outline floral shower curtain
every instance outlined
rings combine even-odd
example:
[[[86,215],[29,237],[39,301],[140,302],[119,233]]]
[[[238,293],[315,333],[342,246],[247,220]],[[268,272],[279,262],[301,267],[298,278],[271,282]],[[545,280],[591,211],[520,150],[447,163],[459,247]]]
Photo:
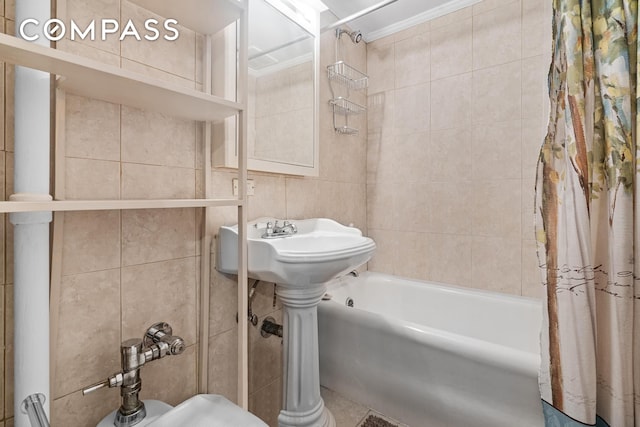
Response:
[[[549,75],[551,109],[549,129],[539,158],[536,189],[536,228],[539,259],[546,292],[544,324],[541,335],[542,363],[539,380],[547,426],[581,426],[640,427],[640,209],[638,123],[638,0],[554,0],[553,30],[554,34],[553,59]]]

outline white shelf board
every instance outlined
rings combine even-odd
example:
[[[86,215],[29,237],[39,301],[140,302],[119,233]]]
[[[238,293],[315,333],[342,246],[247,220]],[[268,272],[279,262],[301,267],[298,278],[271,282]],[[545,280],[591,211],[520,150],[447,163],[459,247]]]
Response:
[[[6,201],[0,202],[0,213],[34,212],[41,211],[49,211],[53,212],[62,211],[88,211],[111,210],[154,209],[191,208],[216,207],[224,207],[228,206],[235,207],[242,205],[242,200],[236,199],[160,199],[156,200],[76,200],[54,201],[35,202],[13,201]]]
[[[168,115],[192,120],[207,121],[221,120],[235,114],[243,108],[241,104],[191,89],[154,79],[132,71],[126,70],[66,52],[38,45],[4,34],[0,34],[0,57],[3,61],[51,73],[59,76],[58,86],[62,89],[73,94],[162,113]]]
[[[213,34],[240,18],[244,8],[241,2],[236,0],[132,0],[132,2],[165,18],[174,18],[181,25],[202,34]]]

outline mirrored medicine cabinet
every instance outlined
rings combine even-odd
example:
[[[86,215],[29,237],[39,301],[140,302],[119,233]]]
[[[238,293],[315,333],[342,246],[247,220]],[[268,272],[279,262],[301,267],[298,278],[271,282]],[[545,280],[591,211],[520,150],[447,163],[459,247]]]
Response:
[[[317,176],[319,165],[318,117],[319,31],[319,13],[295,0],[249,0],[248,29],[248,63],[247,148],[249,170],[308,176]],[[214,79],[212,83],[214,93],[222,93],[226,99],[235,100],[244,86],[236,80],[238,57],[236,25],[231,25],[213,39],[212,51],[219,53],[213,56],[212,68]],[[213,126],[213,154],[214,166],[237,168],[238,134],[237,117],[231,117]],[[216,80],[216,75],[225,77]]]

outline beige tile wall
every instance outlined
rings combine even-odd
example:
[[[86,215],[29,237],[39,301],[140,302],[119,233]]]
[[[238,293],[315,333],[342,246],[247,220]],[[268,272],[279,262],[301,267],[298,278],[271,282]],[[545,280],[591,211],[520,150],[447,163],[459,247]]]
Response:
[[[197,221],[199,216],[194,209],[73,212],[64,214],[64,236],[62,242],[61,289],[54,369],[55,381],[52,387],[52,425],[93,426],[105,415],[119,406],[118,390],[101,390],[85,397],[80,393],[83,388],[118,371],[120,367],[119,347],[122,340],[142,336],[147,327],[160,320],[172,324],[175,333],[185,339],[188,348],[183,355],[157,361],[143,369],[143,398],[162,400],[175,405],[197,392],[196,358],[198,345],[197,324],[200,263]],[[66,145],[64,197],[68,199],[157,198],[192,198],[199,194],[196,177],[200,172],[196,159],[197,140],[202,134],[197,123],[77,96],[66,95]],[[156,44],[152,55],[139,43],[109,41],[104,43],[62,41],[57,48],[191,87],[199,87],[197,68],[202,64],[196,57],[196,34],[184,29],[178,44]],[[149,14],[126,0],[108,0],[97,3],[80,0],[58,2],[68,18],[87,19],[97,16],[138,19]],[[11,417],[11,384],[7,380],[6,416]]]
[[[329,217],[345,224],[353,224],[361,229],[366,230],[366,143],[367,139],[366,116],[358,117],[354,123],[361,131],[359,136],[352,137],[335,134],[328,102],[331,96],[330,87],[325,72],[327,65],[335,61],[335,39],[332,32],[327,32],[321,38],[320,84],[320,177],[308,178],[250,172],[249,177],[256,181],[256,195],[249,197],[249,218],[253,219],[264,216],[299,219],[318,217]],[[235,277],[228,277],[214,271],[211,284],[211,301],[209,386],[211,392],[223,394],[232,400],[236,400],[237,384],[236,376],[237,354],[236,321],[237,291]],[[251,410],[272,426],[277,426],[277,416],[281,405],[282,351],[281,340],[274,337],[262,338],[257,327],[250,326],[249,406]],[[265,317],[271,316],[280,322],[282,315],[280,303],[273,306],[274,284],[263,283],[258,286],[252,309],[260,318],[259,327]],[[342,56],[349,64],[364,71],[366,67],[366,47],[364,43],[355,46],[349,41],[343,40],[341,47]],[[222,197],[231,195],[231,182],[236,173],[220,170],[213,171],[215,195]],[[215,231],[221,225],[237,223],[235,209],[224,209],[211,225]],[[366,93],[356,94],[355,101],[362,104],[366,103]]]
[[[537,153],[544,137],[545,109],[544,89],[550,48],[550,14],[543,2],[536,0],[486,0],[478,4],[368,44],[367,66],[370,77],[369,97],[367,168],[367,223],[369,232],[378,244],[378,251],[369,265],[370,270],[515,294],[538,296],[540,291],[533,231],[533,194]]]

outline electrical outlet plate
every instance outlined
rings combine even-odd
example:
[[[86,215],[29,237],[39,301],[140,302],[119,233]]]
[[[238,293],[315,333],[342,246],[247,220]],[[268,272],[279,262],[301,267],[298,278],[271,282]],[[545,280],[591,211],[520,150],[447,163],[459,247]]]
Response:
[[[252,179],[248,179],[247,182],[247,195],[252,197],[255,193],[255,181]],[[238,196],[239,192],[239,181],[236,177],[232,180],[233,194],[234,196]]]

